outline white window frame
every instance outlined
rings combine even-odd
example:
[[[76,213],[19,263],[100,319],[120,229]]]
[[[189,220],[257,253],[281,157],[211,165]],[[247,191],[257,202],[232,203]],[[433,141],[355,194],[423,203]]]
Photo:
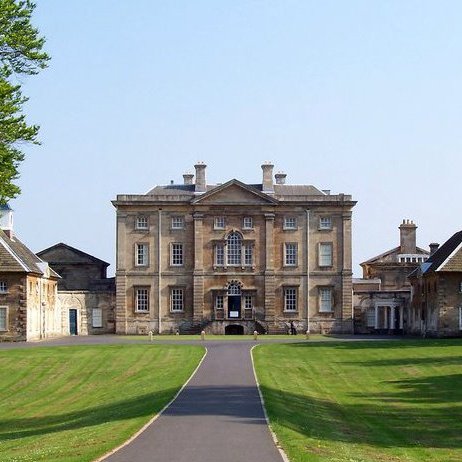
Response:
[[[8,293],[8,285],[6,281],[0,281],[0,293],[3,294]]]
[[[214,217],[214,229],[225,229],[225,217],[223,216],[218,216]]]
[[[459,306],[459,330],[462,330],[462,306]]]
[[[322,230],[331,230],[332,228],[332,217],[328,216],[321,216],[319,219],[319,229]]]
[[[226,242],[226,260],[227,266],[242,266],[242,236],[237,232],[233,232],[228,235]]]
[[[297,218],[293,216],[285,216],[283,219],[283,230],[296,230],[297,228]]]
[[[298,310],[298,288],[296,287],[284,287],[284,294],[283,292],[284,300],[284,312],[297,312]]]
[[[136,243],[135,246],[135,266],[140,267],[145,267],[149,265],[149,245],[146,243]]]
[[[214,305],[215,309],[219,310],[223,310],[224,308],[224,296],[221,294],[216,294],[215,296]]]
[[[137,216],[135,220],[135,228],[139,230],[145,230],[149,229],[149,223],[148,218],[147,216],[139,215],[141,216]]]
[[[149,291],[150,293],[150,289],[147,287],[138,287],[136,288],[135,289],[135,312],[140,313],[145,313],[149,312],[150,296]]]
[[[289,267],[294,267],[298,266],[298,248],[297,243],[291,242],[287,242],[285,243],[284,244],[284,266]]]
[[[215,250],[214,261],[216,266],[225,266],[225,245],[222,243],[217,243],[215,246]]]
[[[244,309],[253,309],[254,304],[253,303],[253,295],[251,294],[245,294],[241,297],[243,298],[243,303]]]
[[[325,313],[329,313],[333,312],[333,291],[332,287],[319,287],[319,291],[318,295],[319,299],[319,312]]]
[[[103,326],[103,317],[102,308],[93,308],[92,311],[92,327],[95,328],[102,328]]]
[[[322,242],[324,243],[319,243],[318,252],[318,261],[319,267],[332,267],[333,265],[333,244],[330,242]],[[325,252],[323,251],[329,248],[329,252]]]
[[[171,229],[173,230],[184,229],[184,217],[182,216],[173,216],[171,219]]]
[[[248,229],[253,229],[253,218],[248,216],[244,216],[246,217],[243,217],[243,229],[250,230]]]
[[[6,306],[0,306],[0,312],[4,312],[4,315],[0,314],[0,331],[1,331],[5,332],[8,331],[8,307]]]
[[[170,250],[170,256],[171,266],[183,266],[184,264],[184,248],[183,243],[179,243],[175,242],[176,243],[171,243]]]
[[[184,310],[184,288],[178,287],[171,287],[170,292],[170,311],[173,312],[183,312]]]
[[[253,244],[244,244],[243,247],[243,256],[242,254],[243,260],[243,265],[246,266],[252,266],[253,264],[254,253],[253,250]]]

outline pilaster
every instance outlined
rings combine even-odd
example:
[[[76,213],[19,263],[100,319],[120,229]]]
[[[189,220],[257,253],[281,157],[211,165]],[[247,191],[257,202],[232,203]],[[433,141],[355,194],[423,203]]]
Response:
[[[203,215],[199,213],[195,213],[193,216],[194,222],[194,261],[193,284],[193,317],[195,321],[200,321],[203,319],[204,297],[204,287],[203,264]]]
[[[265,266],[264,285],[265,321],[273,321],[275,313],[275,287],[274,264],[274,213],[265,213]]]

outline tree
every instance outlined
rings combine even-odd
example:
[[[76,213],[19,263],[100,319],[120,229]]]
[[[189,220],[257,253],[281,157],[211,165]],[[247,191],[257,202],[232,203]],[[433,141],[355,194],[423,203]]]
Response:
[[[31,23],[31,17],[36,5],[29,0],[0,0],[0,144],[0,204],[6,203],[10,199],[15,197],[20,193],[20,189],[14,182],[19,176],[19,166],[25,157],[20,148],[25,143],[39,144],[38,137],[39,126],[35,125],[28,125],[25,116],[22,111],[23,106],[27,99],[21,92],[21,85],[18,81],[19,76],[36,74],[47,66],[49,56],[42,50],[45,40]]]

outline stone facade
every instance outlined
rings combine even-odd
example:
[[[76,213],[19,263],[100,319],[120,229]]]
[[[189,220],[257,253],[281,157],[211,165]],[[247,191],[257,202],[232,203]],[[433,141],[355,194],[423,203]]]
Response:
[[[184,174],[184,183],[156,187],[144,195],[119,195],[113,203],[117,210],[116,333],[177,332],[197,332],[203,329],[213,333],[250,332],[256,329],[261,332],[278,333],[286,332],[291,322],[299,331],[352,332],[351,218],[354,201],[345,194],[332,195],[309,185],[285,185],[285,174],[275,174],[277,183],[273,183],[273,165],[264,163],[262,184],[245,184],[235,179],[220,185],[207,185],[205,178],[206,165],[200,163],[195,166],[197,179],[193,185],[191,174]]]
[[[439,337],[460,337],[462,333],[462,231],[456,233],[438,249],[436,244],[432,245],[434,251],[428,260],[411,274],[410,279],[413,293],[409,327],[410,333],[417,335]]]
[[[36,254],[48,263],[61,277],[58,283],[57,302],[61,315],[60,322],[63,335],[82,335],[115,333],[115,278],[107,278],[107,269],[110,264],[80,250],[63,243],[59,243]]]
[[[61,332],[60,312],[57,306],[57,283],[59,276],[42,260],[25,246],[13,232],[12,210],[7,206],[2,206],[0,210],[0,333],[0,341],[17,341],[36,340],[59,336]]]
[[[411,220],[404,220],[400,226],[400,245],[392,249],[362,263],[363,279],[354,279],[353,283],[354,297],[354,333],[381,333],[402,334],[409,330],[411,287],[408,277],[420,264],[427,260],[429,252],[416,246],[416,233],[417,227]]]

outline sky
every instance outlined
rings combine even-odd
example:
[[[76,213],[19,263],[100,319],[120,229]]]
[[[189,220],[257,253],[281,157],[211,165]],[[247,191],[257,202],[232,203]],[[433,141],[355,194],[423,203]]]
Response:
[[[32,21],[47,39],[45,48],[52,58],[48,69],[38,75],[22,79],[24,94],[30,97],[25,109],[29,122],[40,125],[41,146],[25,146],[26,159],[20,168],[22,194],[10,203],[15,212],[15,232],[35,253],[61,241],[111,263],[110,274],[114,274],[115,246],[115,210],[111,203],[117,194],[143,194],[157,184],[182,183],[182,175],[198,161],[206,162],[208,183],[222,183],[234,178],[251,183],[261,183],[261,164],[268,160],[287,175],[287,184],[309,184],[338,193],[350,194],[357,202],[353,214],[353,268],[356,277],[362,275],[359,263],[399,245],[399,224],[406,218],[417,223],[417,245],[427,249],[430,242],[443,242],[462,227],[460,180],[462,169],[462,1],[365,0],[278,0],[163,0],[38,0]]]

